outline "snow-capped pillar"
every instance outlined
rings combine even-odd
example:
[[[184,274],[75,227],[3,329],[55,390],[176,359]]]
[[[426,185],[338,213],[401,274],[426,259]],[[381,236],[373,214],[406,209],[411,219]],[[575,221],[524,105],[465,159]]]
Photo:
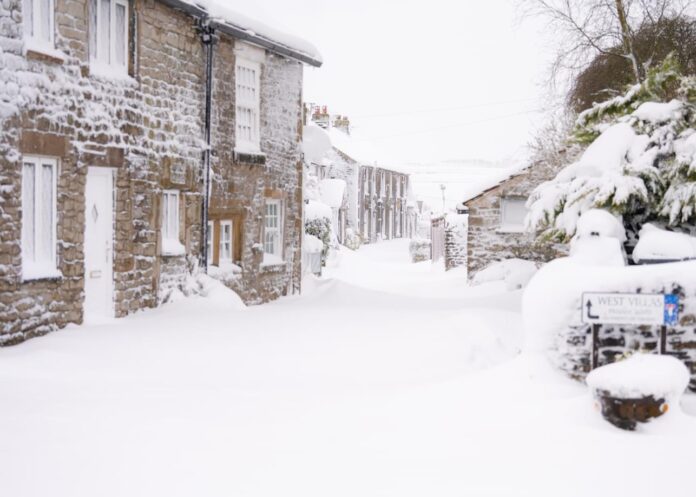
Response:
[[[464,213],[460,214],[447,214],[445,221],[445,268],[448,270],[467,266],[468,248],[468,214]]]

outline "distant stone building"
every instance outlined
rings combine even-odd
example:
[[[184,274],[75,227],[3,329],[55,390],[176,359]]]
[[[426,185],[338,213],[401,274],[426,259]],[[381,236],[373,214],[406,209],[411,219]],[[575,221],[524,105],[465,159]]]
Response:
[[[87,316],[118,317],[159,304],[177,289],[186,291],[189,275],[207,258],[213,264],[238,262],[239,271],[230,283],[249,302],[261,302],[299,289],[299,254],[302,204],[300,155],[302,62],[320,66],[319,56],[309,48],[288,43],[284,36],[255,22],[253,30],[232,12],[211,19],[206,10],[191,2],[176,0],[104,0],[98,4],[89,0],[33,1],[8,0],[0,4],[0,156],[0,344],[12,344],[82,320]],[[210,191],[206,186],[208,162],[211,168]],[[208,215],[207,192],[213,192]]]
[[[357,149],[350,136],[350,119],[343,115],[331,115],[326,106],[312,106],[308,112],[314,124],[325,130],[330,141],[330,147],[322,156],[311,161],[310,170],[321,181],[328,179],[342,179],[346,184],[344,201],[337,218],[336,228],[340,243],[344,243],[349,231],[360,236],[364,243],[371,243],[378,240],[407,237],[414,237],[417,229],[418,210],[411,194],[408,174],[387,168],[368,165],[364,159],[365,152]]]
[[[526,229],[525,220],[527,213],[526,203],[529,196],[538,185],[555,177],[556,172],[554,168],[541,163],[536,163],[531,166],[496,182],[476,195],[465,200],[458,207],[458,214],[447,214],[444,229],[439,231],[442,241],[446,269],[452,269],[466,264],[469,277],[473,277],[476,273],[491,263],[511,258],[517,258],[539,262],[546,262],[565,253],[565,247],[550,243],[542,243],[537,240],[534,234]]]

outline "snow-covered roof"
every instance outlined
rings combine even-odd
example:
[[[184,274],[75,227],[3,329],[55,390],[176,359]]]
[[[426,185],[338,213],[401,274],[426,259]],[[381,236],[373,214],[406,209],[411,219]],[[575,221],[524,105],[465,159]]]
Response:
[[[326,158],[325,155],[332,148],[332,143],[326,131],[312,122],[303,127],[303,138],[302,147],[305,159],[308,163],[323,164]]]
[[[465,204],[483,195],[493,189],[496,188],[506,181],[510,179],[518,176],[527,170],[529,166],[526,166],[518,168],[513,168],[505,169],[490,176],[475,185],[467,195],[460,201]]]
[[[319,184],[321,200],[324,203],[333,208],[340,208],[343,204],[344,195],[346,188],[346,182],[342,179],[322,179]]]
[[[284,56],[290,57],[313,66],[318,67],[322,65],[323,60],[321,55],[314,45],[296,36],[278,30],[262,22],[248,17],[220,4],[218,0],[159,0],[166,4],[200,18],[209,20],[212,26],[235,37],[257,45]]]

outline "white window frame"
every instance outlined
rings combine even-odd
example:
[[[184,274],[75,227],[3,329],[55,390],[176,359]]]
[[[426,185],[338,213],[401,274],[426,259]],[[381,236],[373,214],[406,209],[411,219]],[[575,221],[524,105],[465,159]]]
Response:
[[[30,199],[26,198],[26,193],[23,184],[22,191],[22,231],[21,235],[22,245],[22,275],[23,281],[48,277],[60,277],[57,266],[57,178],[59,171],[57,158],[27,155],[23,157],[22,166],[22,182],[26,181],[25,174],[25,165],[32,164],[34,168],[33,203],[33,229],[31,234],[27,233],[27,205]],[[50,226],[51,240],[48,259],[37,259],[37,255],[44,248],[41,243],[38,234],[44,230],[42,214],[43,210],[43,177],[41,173],[46,165],[52,168],[52,181],[51,188],[52,194],[51,217],[52,221]],[[33,240],[33,254],[29,254],[27,245],[25,241],[30,235]]]
[[[180,240],[180,192],[177,190],[162,190],[162,206],[161,210],[162,220],[161,228],[162,250],[162,255],[184,255],[185,250]],[[176,198],[174,213],[171,213],[169,202],[170,197]]]
[[[101,48],[100,37],[104,34],[100,31],[102,12],[100,4],[103,0],[90,0],[90,9],[95,9],[95,22],[90,27],[90,58],[91,66],[98,68],[100,67],[108,67],[115,68],[121,71],[126,74],[129,62],[129,14],[129,6],[127,0],[108,0],[110,4],[109,43],[109,57],[107,61],[105,55],[101,53]],[[116,62],[116,5],[122,5],[125,9],[123,45],[124,60],[122,65]],[[92,15],[90,12],[90,23],[92,19]]]
[[[23,0],[23,22],[25,33],[25,39],[31,46],[28,48],[44,48],[53,49],[55,46],[55,0]],[[41,20],[45,20],[45,15],[48,15],[48,30],[47,37],[37,36],[37,33],[41,32],[43,24]],[[44,12],[47,8],[48,12]]]
[[[501,197],[500,202],[500,226],[498,231],[502,232],[521,233],[527,230],[526,229],[524,219],[520,222],[510,222],[509,216],[512,208],[519,208],[520,203],[527,213],[526,205],[525,207],[527,199],[523,197],[510,196],[508,197]]]
[[[264,237],[263,241],[264,255],[264,262],[271,262],[267,256],[271,256],[276,260],[273,262],[282,262],[283,258],[283,202],[279,199],[266,199],[264,207]],[[273,227],[268,227],[268,209],[270,205],[277,205],[277,226]],[[275,235],[275,241],[270,251],[268,250],[269,246],[269,236],[272,236]]]
[[[219,263],[221,264],[225,262],[228,263],[232,263],[234,258],[233,253],[234,248],[233,243],[233,222],[230,220],[226,220],[224,221],[220,221],[219,250]],[[226,243],[229,245],[228,254],[224,255],[223,249]],[[225,228],[229,228],[229,239],[225,241]]]
[[[242,152],[260,152],[260,99],[261,87],[260,82],[261,64],[239,57],[238,56],[235,65],[235,111],[236,115],[235,124],[235,151]],[[241,77],[240,74],[242,69],[250,71],[254,71],[255,77],[254,85],[255,89],[255,97],[247,99],[239,89]],[[247,110],[253,114],[251,125],[251,139],[242,138],[240,130],[241,123],[239,117],[243,110]]]

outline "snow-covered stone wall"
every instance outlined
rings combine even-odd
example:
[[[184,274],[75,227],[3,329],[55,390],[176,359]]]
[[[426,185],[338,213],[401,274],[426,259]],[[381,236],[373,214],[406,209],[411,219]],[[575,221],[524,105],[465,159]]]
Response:
[[[445,251],[445,265],[446,271],[460,267],[466,267],[468,256],[467,242],[468,236],[468,214],[448,214],[445,218],[445,239],[444,243]]]

